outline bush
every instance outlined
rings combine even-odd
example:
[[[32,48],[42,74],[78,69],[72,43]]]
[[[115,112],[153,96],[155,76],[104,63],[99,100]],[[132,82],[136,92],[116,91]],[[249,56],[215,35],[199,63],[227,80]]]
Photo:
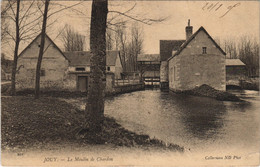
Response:
[[[224,91],[217,90],[209,86],[209,85],[204,84],[199,87],[197,87],[191,90],[181,91],[179,92],[181,93],[190,95],[201,96],[209,97],[214,98],[221,101],[241,101],[241,99],[235,95],[232,94]]]

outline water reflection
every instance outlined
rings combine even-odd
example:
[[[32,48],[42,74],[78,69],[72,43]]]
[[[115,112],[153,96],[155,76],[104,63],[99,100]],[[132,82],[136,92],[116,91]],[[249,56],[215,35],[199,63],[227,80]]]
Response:
[[[186,131],[192,134],[192,137],[195,137],[203,139],[204,138],[211,138],[218,134],[218,132],[223,126],[223,116],[226,112],[226,108],[222,101],[220,102],[213,99],[201,97],[189,96],[185,96],[177,94],[172,94],[170,98],[175,101],[176,108],[178,108],[179,109],[181,114],[180,118]]]
[[[140,133],[147,134],[151,136],[165,141],[174,143],[196,150],[207,149],[211,151],[217,149],[228,149],[237,148],[250,149],[251,152],[254,146],[252,143],[256,143],[258,140],[258,134],[254,133],[258,130],[259,112],[256,112],[260,106],[258,97],[253,96],[251,101],[246,103],[227,102],[223,102],[204,97],[188,96],[177,94],[171,94],[157,90],[147,90],[145,91],[141,91],[129,93],[106,99],[105,110],[105,114],[115,118],[121,125],[130,130]]]

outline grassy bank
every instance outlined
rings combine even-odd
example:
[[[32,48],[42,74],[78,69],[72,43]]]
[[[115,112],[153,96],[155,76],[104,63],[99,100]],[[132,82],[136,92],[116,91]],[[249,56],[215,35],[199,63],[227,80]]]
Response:
[[[255,78],[249,78],[245,80],[240,81],[240,85],[242,89],[249,90],[255,90],[259,91],[259,77]]]
[[[87,92],[74,91],[64,90],[55,90],[41,89],[40,94],[40,96],[45,97],[53,97],[70,99],[73,98],[80,98],[85,97],[87,96]],[[141,90],[145,89],[144,88],[129,90],[123,90],[127,85],[124,86],[123,85],[121,90],[118,86],[117,88],[119,88],[118,91],[112,92],[106,92],[105,95],[107,97],[114,96],[122,94],[136,91]],[[17,96],[22,96],[33,97],[35,92],[34,89],[26,89],[22,90],[18,90],[16,93]],[[10,89],[10,85],[11,84],[2,86],[2,95],[9,96],[11,95]]]
[[[40,92],[40,96],[45,97],[53,97],[70,98],[85,97],[87,96],[87,92],[74,91],[58,90],[52,90],[42,89]],[[35,92],[34,89],[23,89],[25,90],[20,90],[16,92],[16,95],[19,96],[33,97]],[[10,96],[10,90],[6,90],[8,91],[2,91],[2,95],[5,95]]]
[[[104,144],[110,144],[115,146],[138,147],[144,148],[155,147],[162,149],[167,149],[175,151],[183,151],[184,148],[174,144],[167,144],[162,141],[156,139],[152,139],[146,135],[142,135],[131,132],[124,128],[111,118],[105,118],[102,128],[102,133],[90,136],[86,134],[82,136],[77,135],[84,123],[84,113],[64,101],[61,101],[55,98],[51,98],[43,97],[37,100],[36,100],[31,97],[16,96],[18,97],[2,97],[2,119],[1,123],[2,129],[2,149],[23,148],[45,148],[51,145],[55,145],[70,146],[75,145],[82,147],[85,145],[91,145],[96,144],[95,141]]]

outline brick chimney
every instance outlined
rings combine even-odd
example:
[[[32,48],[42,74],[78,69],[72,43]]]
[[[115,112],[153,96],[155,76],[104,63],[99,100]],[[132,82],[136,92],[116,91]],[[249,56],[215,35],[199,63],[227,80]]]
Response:
[[[190,26],[190,19],[188,19],[188,26],[186,26],[186,40],[190,38],[189,37],[193,34],[193,26]]]

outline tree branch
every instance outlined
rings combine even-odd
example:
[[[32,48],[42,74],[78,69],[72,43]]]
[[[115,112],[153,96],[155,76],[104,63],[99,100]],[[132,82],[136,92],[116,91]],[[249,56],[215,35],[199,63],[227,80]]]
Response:
[[[9,2],[12,0],[8,0],[8,2],[10,6],[10,8],[13,14],[13,16],[17,16],[16,15],[12,6],[15,2],[12,4]]]
[[[30,25],[34,23],[36,24],[38,24],[38,22],[36,23],[35,22],[41,19],[42,16],[40,16],[35,19],[29,22],[29,23],[22,26],[20,26],[20,28],[21,30],[25,28],[25,27]]]
[[[56,11],[48,15],[48,18],[55,14],[67,9],[71,8],[78,5],[82,3],[83,2],[79,2],[79,3],[72,5],[62,9]]]
[[[154,19],[140,19],[136,17],[128,15],[124,13],[117,11],[108,11],[111,13],[116,13],[118,14],[126,17],[136,21],[139,22],[140,22],[147,25],[151,25],[156,22],[162,22],[168,19],[168,17],[164,18]]]
[[[11,37],[13,41],[16,41],[15,37],[8,31],[6,33]]]
[[[85,12],[84,14],[82,11],[72,8],[71,9],[71,10],[85,16]],[[53,5],[56,5],[61,7],[68,8],[68,6],[61,4],[52,2]],[[79,4],[76,5],[78,5],[82,3],[81,1]]]
[[[34,1],[32,2],[31,3],[27,9],[22,17],[20,19],[19,24],[20,26],[22,22],[25,17],[27,17],[27,14],[32,7],[35,1],[36,0],[32,0]]]

